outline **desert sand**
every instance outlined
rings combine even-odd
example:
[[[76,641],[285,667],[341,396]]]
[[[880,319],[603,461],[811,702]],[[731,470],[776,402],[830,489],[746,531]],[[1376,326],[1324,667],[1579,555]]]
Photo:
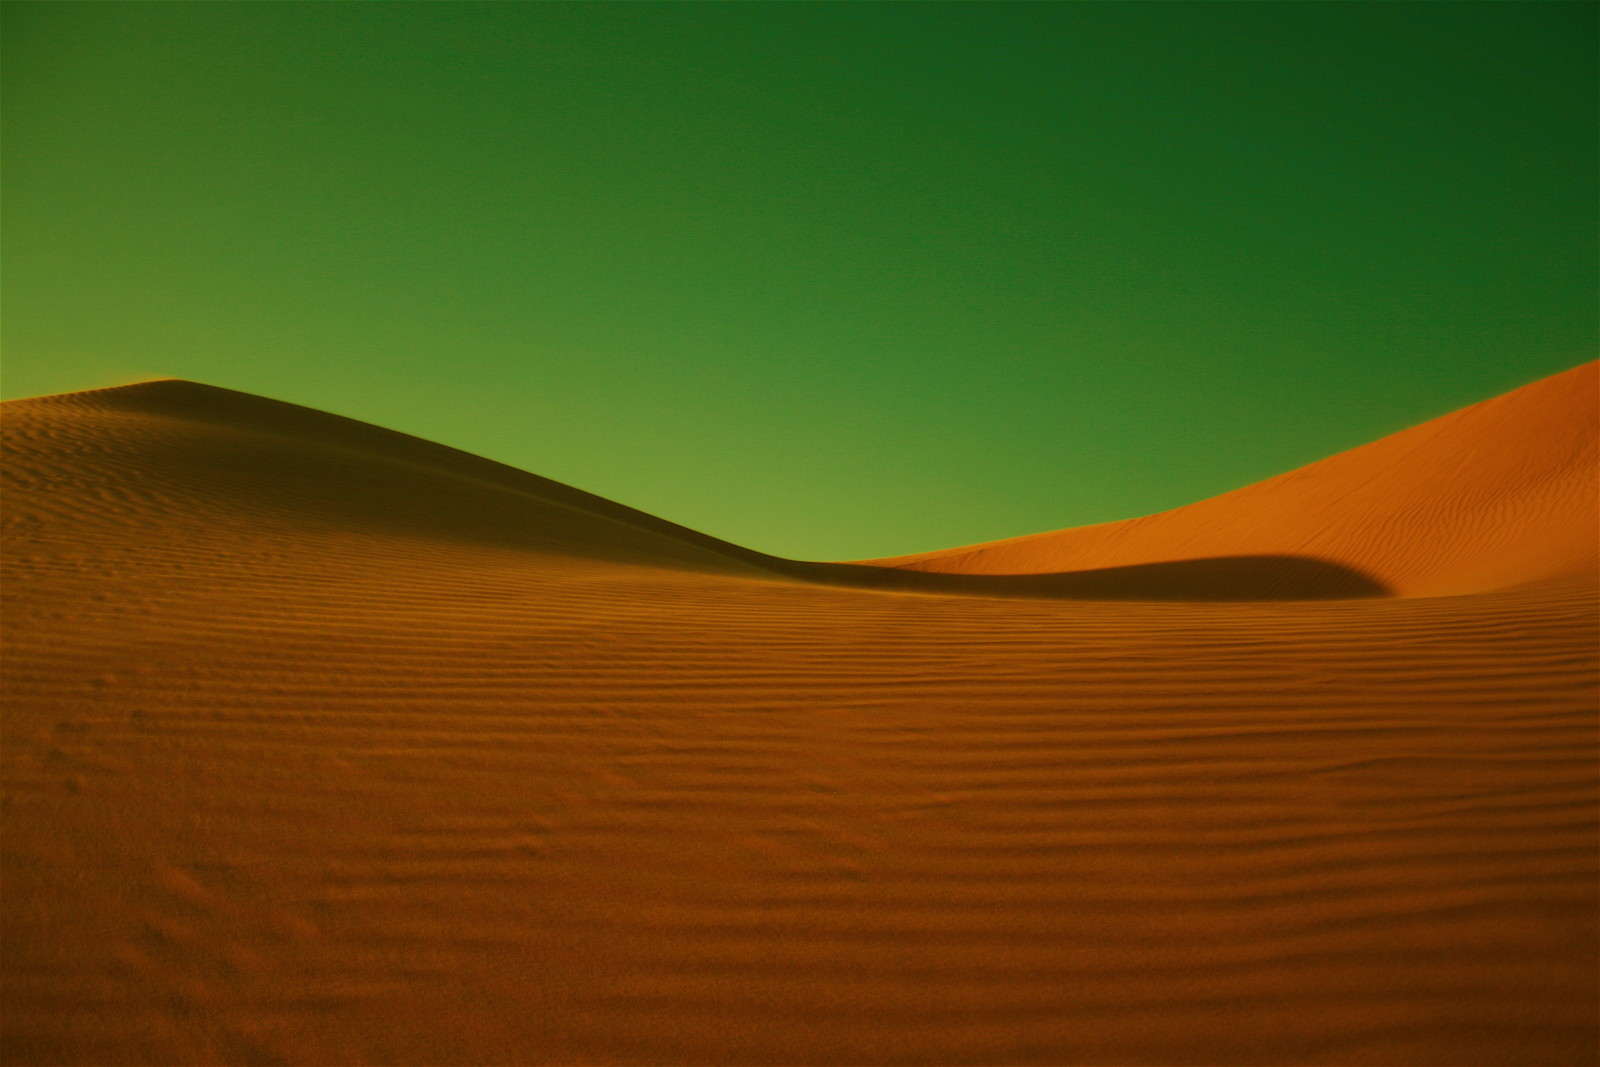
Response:
[[[1271,480],[1161,515],[862,565],[779,561],[505,466],[335,415],[179,380],[5,404],[3,1061],[8,1064],[1593,1064],[1600,1056],[1600,781],[1596,729],[1597,369],[1592,363]]]

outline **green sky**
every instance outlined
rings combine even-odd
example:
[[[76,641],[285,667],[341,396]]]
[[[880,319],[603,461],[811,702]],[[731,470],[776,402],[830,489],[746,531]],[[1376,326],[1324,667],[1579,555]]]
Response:
[[[750,547],[807,558],[857,558],[938,548],[1164,510],[1286,470],[1593,358],[1596,340],[1596,6],[1589,3],[8,3],[4,5],[5,396],[89,389],[151,375],[191,378],[358,417],[517,465]]]

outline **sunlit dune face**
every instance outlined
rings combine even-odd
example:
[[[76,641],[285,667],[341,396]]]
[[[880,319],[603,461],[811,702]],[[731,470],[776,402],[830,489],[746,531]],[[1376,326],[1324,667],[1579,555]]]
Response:
[[[1565,575],[1593,573],[1597,554],[1593,516],[1600,507],[1595,472],[1600,364],[1591,363],[1279,477],[1174,511],[1137,519],[882,561],[895,567],[963,574],[1033,574],[1158,563],[1239,553],[1293,554],[1347,570],[1399,595],[1439,595],[1474,592]],[[1330,591],[1342,584],[1329,578]]]

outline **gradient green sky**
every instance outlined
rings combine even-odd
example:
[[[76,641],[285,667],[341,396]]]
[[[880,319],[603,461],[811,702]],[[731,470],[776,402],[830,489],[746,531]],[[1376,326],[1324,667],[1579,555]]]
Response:
[[[1589,3],[4,3],[5,396],[15,398],[176,375],[371,421],[500,460],[759,550],[808,558],[858,558],[919,551],[1161,511],[1272,475],[1594,358],[1596,342],[1596,6]]]

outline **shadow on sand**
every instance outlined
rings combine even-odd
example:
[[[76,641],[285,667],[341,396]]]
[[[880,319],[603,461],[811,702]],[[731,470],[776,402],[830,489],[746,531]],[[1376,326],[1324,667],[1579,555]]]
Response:
[[[928,593],[1063,599],[1228,602],[1345,599],[1386,597],[1393,591],[1373,577],[1346,566],[1309,557],[1286,555],[1255,555],[1191,559],[1062,573],[982,575],[933,572],[853,564],[801,564],[796,576],[832,584]]]

